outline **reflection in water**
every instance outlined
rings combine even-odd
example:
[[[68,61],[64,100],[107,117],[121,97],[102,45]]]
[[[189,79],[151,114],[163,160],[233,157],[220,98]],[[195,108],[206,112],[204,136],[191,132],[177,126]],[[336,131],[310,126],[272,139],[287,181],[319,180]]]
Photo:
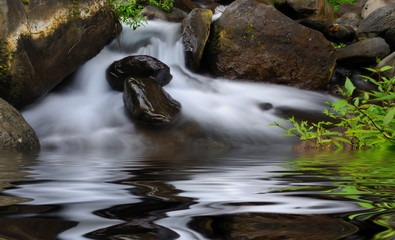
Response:
[[[66,154],[44,151],[32,159],[28,157],[15,163],[25,163],[15,174],[25,176],[3,190],[3,194],[32,201],[0,207],[0,236],[10,239],[33,239],[48,240],[57,238],[74,240],[85,239],[268,239],[392,239],[394,234],[393,189],[394,178],[392,172],[391,153],[337,154],[325,155],[297,156],[283,149],[204,152],[177,152],[171,153],[163,149],[167,153],[153,152],[138,153],[114,151]]]

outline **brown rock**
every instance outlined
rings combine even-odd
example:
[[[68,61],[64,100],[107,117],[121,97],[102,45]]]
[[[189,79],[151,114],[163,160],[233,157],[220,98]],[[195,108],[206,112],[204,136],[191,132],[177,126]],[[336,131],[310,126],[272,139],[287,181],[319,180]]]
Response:
[[[258,81],[291,85],[308,89],[316,89],[325,87],[330,78],[335,61],[334,50],[331,44],[325,39],[321,33],[298,24],[278,11],[272,6],[252,0],[239,0],[229,5],[218,20],[213,23],[207,58],[212,71],[215,75],[233,79],[246,79]]]

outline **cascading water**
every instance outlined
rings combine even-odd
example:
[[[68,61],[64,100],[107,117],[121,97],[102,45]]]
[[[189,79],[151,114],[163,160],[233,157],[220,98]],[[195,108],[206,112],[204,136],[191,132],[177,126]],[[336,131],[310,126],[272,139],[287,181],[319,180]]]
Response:
[[[134,31],[125,26],[120,38],[109,45],[98,55],[87,63],[75,74],[73,84],[61,92],[52,93],[40,102],[23,113],[25,117],[37,132],[44,148],[81,149],[96,147],[101,148],[131,148],[140,149],[153,139],[148,140],[145,134],[138,130],[124,112],[122,93],[111,90],[105,79],[105,71],[112,62],[130,55],[149,55],[155,57],[170,66],[173,80],[164,88],[171,96],[182,104],[182,113],[184,121],[190,121],[198,124],[200,130],[234,143],[248,143],[271,144],[286,141],[285,137],[280,137],[281,130],[267,125],[281,118],[275,114],[277,108],[282,107],[312,111],[321,111],[323,104],[329,97],[323,94],[298,89],[290,87],[259,83],[232,81],[224,79],[217,79],[195,74],[185,68],[183,50],[180,33],[181,24],[155,21],[150,21],[147,25]],[[274,108],[267,110],[262,110],[258,104],[270,103]]]
[[[183,48],[180,39],[180,24],[157,22],[151,22],[135,31],[125,27],[122,36],[108,46],[97,56],[86,64],[75,74],[71,83],[52,93],[23,113],[39,135],[43,148],[39,154],[0,154],[0,223],[0,236],[5,239],[79,240],[94,239],[176,239],[186,240],[231,239],[388,239],[393,236],[394,202],[393,151],[384,156],[374,152],[343,154],[328,153],[300,156],[289,149],[289,145],[273,146],[288,139],[280,136],[280,129],[266,126],[281,117],[276,113],[280,109],[320,112],[325,102],[331,96],[284,86],[216,79],[191,73],[184,66]],[[171,129],[149,130],[135,126],[125,113],[121,93],[111,90],[105,79],[106,68],[114,61],[129,55],[144,54],[154,56],[170,66],[173,79],[164,89],[182,104],[182,121]],[[190,148],[172,150],[164,145],[174,141]],[[243,147],[228,149],[226,143]],[[226,145],[215,145],[219,142]]]

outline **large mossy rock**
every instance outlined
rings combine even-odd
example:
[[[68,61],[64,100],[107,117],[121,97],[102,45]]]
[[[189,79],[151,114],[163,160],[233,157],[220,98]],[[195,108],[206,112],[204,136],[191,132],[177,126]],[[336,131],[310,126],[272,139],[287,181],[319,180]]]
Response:
[[[164,128],[174,125],[179,120],[181,109],[181,104],[175,100],[152,78],[135,78],[131,77],[125,80],[125,87],[123,93],[123,99],[126,110],[134,121],[139,124],[147,127]]]
[[[166,85],[171,81],[172,77],[170,69],[166,64],[155,58],[147,55],[135,55],[133,56],[129,56],[122,59],[114,62],[108,67],[107,72],[107,81],[113,90],[120,91],[124,91],[124,85],[125,79],[131,77],[135,78],[144,77],[151,78],[153,79],[162,86]]]
[[[384,39],[389,44],[392,51],[395,51],[395,4],[391,4],[384,7],[379,8],[370,14],[361,22],[357,31],[357,35],[359,39],[363,39],[375,37],[380,37]]]
[[[81,65],[99,53],[102,48],[120,32],[121,26],[112,12],[107,0],[80,0],[76,1],[64,0],[31,0],[24,4],[22,0],[0,1],[0,96],[16,107],[20,107],[30,103],[45,94]]]
[[[200,65],[200,62],[202,58],[204,49],[209,36],[212,17],[213,15],[212,10],[198,8],[191,11],[188,16],[184,19],[182,27],[183,28],[182,41],[184,46],[186,65],[188,68],[195,71],[199,69]]]
[[[227,7],[220,18],[213,23],[207,51],[207,57],[211,70],[215,75],[232,79],[246,79],[258,81],[291,85],[308,89],[317,89],[325,87],[330,78],[331,72],[335,64],[335,52],[332,46],[321,33],[301,25],[287,17],[270,5],[254,0],[238,0]]]
[[[25,120],[21,114],[12,106],[2,99],[0,97],[0,150],[20,150],[22,151],[37,150],[40,148],[40,144],[36,134],[29,124]]]

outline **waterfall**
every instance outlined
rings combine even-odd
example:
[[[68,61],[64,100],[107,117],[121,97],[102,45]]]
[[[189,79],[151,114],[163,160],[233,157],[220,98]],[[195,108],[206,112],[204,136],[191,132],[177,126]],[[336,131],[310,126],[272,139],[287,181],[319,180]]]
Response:
[[[240,143],[269,145],[275,143],[281,143],[290,139],[279,135],[283,132],[275,127],[267,126],[280,118],[276,113],[276,109],[283,107],[313,111],[322,111],[323,103],[329,99],[328,95],[284,86],[213,78],[192,73],[185,67],[183,48],[181,41],[181,25],[177,23],[171,23],[159,21],[150,21],[144,26],[139,28],[135,31],[125,26],[120,38],[114,41],[105,48],[94,58],[81,67],[73,76],[73,82],[61,91],[51,93],[42,100],[23,112],[24,116],[36,131],[44,148],[68,149],[105,148],[142,149],[151,143],[155,137],[148,138],[146,133],[135,126],[125,113],[122,98],[122,93],[111,90],[105,78],[105,71],[112,62],[130,55],[149,55],[157,58],[170,67],[173,80],[164,88],[171,96],[182,104],[182,111],[183,121],[196,123],[203,132],[213,134],[218,138],[235,143]],[[262,110],[258,104],[270,103],[274,108]]]

